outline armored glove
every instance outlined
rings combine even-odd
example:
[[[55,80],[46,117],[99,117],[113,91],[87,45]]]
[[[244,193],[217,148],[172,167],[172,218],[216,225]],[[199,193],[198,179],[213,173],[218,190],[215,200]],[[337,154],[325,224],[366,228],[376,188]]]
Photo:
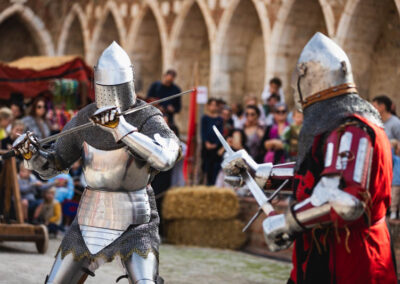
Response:
[[[18,154],[22,155],[25,160],[30,160],[37,152],[39,148],[39,146],[38,139],[35,137],[33,133],[29,131],[21,135],[14,141],[13,146],[14,151]]]
[[[273,167],[272,163],[257,164],[253,159],[246,151],[242,149],[236,152],[231,155],[226,155],[221,165],[223,170],[226,175],[225,178],[225,182],[235,187],[239,187],[243,185],[244,181],[240,175],[242,171],[249,171],[253,175],[255,180],[260,187],[263,188],[271,173]]]
[[[109,106],[100,108],[95,112],[91,118],[93,122],[104,130],[112,134],[114,138],[117,142],[127,135],[137,130],[137,128],[127,122],[123,116],[122,116],[119,108],[114,106]]]
[[[280,214],[268,217],[263,221],[263,225],[264,237],[267,244],[269,248],[273,252],[288,248],[292,243],[294,239],[295,234],[304,230],[297,223],[293,217],[292,212],[289,212],[285,214]]]

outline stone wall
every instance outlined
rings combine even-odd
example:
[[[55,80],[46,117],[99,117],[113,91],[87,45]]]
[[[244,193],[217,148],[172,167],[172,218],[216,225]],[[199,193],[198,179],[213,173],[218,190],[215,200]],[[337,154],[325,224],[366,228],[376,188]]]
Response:
[[[315,32],[320,31],[330,36],[342,46],[352,60],[356,82],[363,97],[371,98],[378,94],[385,93],[400,103],[397,99],[398,80],[396,75],[400,72],[400,45],[399,0],[174,0],[81,0],[59,1],[24,0],[5,0],[0,2],[0,36],[3,43],[0,47],[0,60],[9,61],[24,55],[59,55],[76,53],[84,56],[89,64],[94,64],[102,50],[113,40],[117,41],[129,52],[136,67],[136,84],[139,92],[145,93],[151,82],[159,78],[162,72],[171,67],[178,69],[178,83],[185,89],[191,87],[195,81],[209,87],[210,95],[222,97],[229,101],[240,101],[245,94],[259,94],[272,75],[282,77],[287,100],[292,105],[290,81],[292,71],[302,47]],[[181,118],[186,118],[186,102]]]

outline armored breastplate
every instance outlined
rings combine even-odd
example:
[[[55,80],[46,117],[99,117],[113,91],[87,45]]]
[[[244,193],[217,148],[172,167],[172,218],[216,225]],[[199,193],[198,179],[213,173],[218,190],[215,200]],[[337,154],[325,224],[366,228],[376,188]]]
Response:
[[[88,187],[98,190],[111,191],[132,191],[141,189],[148,185],[150,177],[150,166],[145,161],[141,161],[130,152],[126,146],[120,149],[107,151],[97,149],[84,142],[83,149],[83,168],[84,174]]]
[[[85,142],[83,147],[84,151],[83,156],[83,168],[85,177],[88,187],[82,195],[78,211],[78,223],[85,243],[89,250],[93,254],[97,253],[102,249],[110,244],[117,238],[131,225],[138,225],[150,222],[150,206],[146,188],[150,175],[150,168],[147,163],[139,160],[125,147],[120,149],[108,151],[99,150],[91,146]]]

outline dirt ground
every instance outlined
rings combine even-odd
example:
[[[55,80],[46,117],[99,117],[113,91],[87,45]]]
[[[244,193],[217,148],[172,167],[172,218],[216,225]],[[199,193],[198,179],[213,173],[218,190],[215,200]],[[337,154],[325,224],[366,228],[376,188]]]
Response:
[[[204,248],[162,245],[160,251],[160,274],[167,283],[181,284],[186,283],[228,283],[233,284],[286,283],[291,267],[289,263],[281,262],[251,255],[245,253],[232,251]],[[26,243],[6,242],[0,243],[0,284],[44,283],[45,276],[51,268],[60,240],[51,240],[46,254],[42,255],[38,254],[33,243]],[[118,261],[104,265],[96,271],[96,277],[89,277],[85,283],[94,283],[98,284],[113,283],[123,272],[122,267]],[[117,283],[124,284],[129,282],[125,279]]]

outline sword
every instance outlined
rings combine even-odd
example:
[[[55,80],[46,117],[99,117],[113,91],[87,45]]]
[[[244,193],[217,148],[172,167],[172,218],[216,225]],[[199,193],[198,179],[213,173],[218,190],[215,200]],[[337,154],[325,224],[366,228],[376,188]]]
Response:
[[[62,137],[70,134],[90,127],[95,125],[91,120],[90,122],[80,125],[70,129],[66,130],[54,135],[41,139],[38,141],[39,145],[43,145],[56,140]],[[121,113],[120,115],[126,115],[139,111],[148,107],[152,105],[158,104],[162,102],[176,98],[192,92],[195,90],[191,89],[183,92],[166,97],[143,105],[135,108],[129,109]],[[4,159],[7,159],[12,157],[16,155],[16,153],[12,150],[0,156]]]
[[[250,191],[254,197],[261,209],[266,215],[267,216],[269,216],[274,210],[270,202],[270,199],[266,197],[266,196],[259,186],[257,184],[249,172],[247,170],[241,172],[240,175],[250,190]],[[214,124],[213,129],[216,135],[228,154],[229,155],[231,155],[235,153],[219,131],[215,125]]]

